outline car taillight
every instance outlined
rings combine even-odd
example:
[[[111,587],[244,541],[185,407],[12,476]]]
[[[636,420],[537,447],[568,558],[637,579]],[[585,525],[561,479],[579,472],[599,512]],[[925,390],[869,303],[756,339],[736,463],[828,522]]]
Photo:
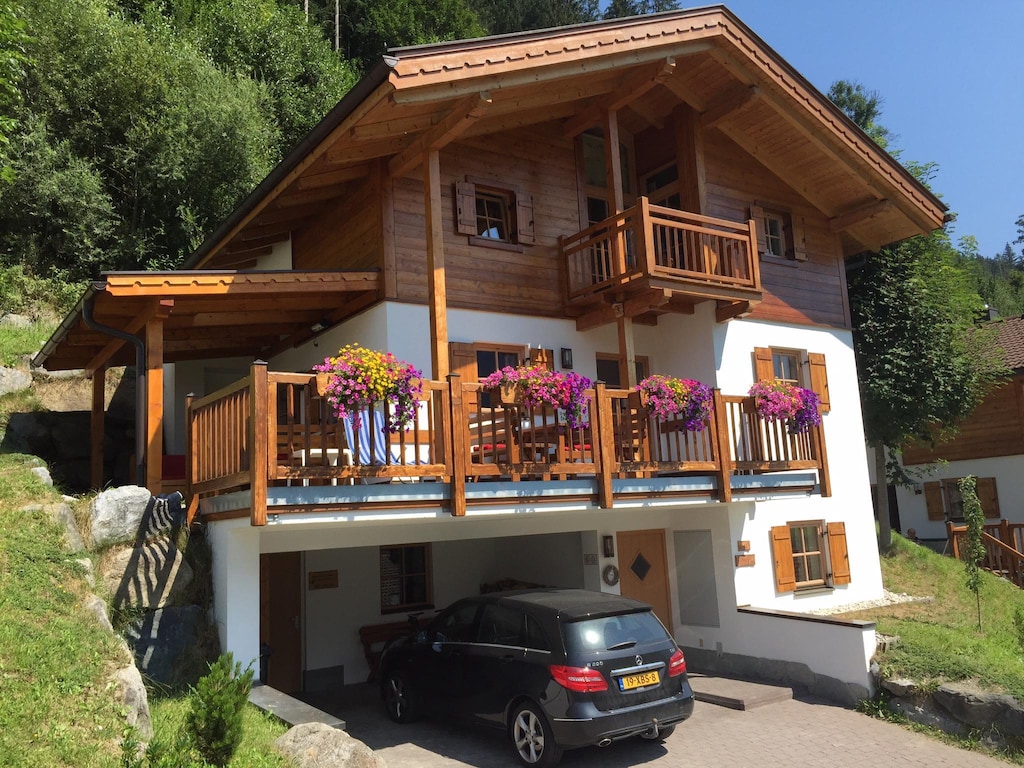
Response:
[[[604,691],[608,689],[607,682],[598,670],[585,667],[575,667],[559,665],[550,665],[549,669],[555,681],[564,688],[573,691],[586,693]]]
[[[686,666],[683,652],[678,647],[669,660],[668,675],[670,678],[686,672]]]

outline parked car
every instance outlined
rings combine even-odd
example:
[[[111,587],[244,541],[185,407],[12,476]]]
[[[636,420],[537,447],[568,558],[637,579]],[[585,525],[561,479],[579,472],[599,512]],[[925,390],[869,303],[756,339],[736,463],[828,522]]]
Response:
[[[687,679],[684,655],[647,604],[619,596],[575,589],[535,589],[463,598],[441,612],[423,630],[386,648],[380,666],[381,691],[388,716],[397,723],[408,723],[428,712],[464,718],[505,730],[522,765],[541,767],[556,765],[564,750],[590,745],[604,746],[631,736],[662,740],[693,712],[694,695]]]

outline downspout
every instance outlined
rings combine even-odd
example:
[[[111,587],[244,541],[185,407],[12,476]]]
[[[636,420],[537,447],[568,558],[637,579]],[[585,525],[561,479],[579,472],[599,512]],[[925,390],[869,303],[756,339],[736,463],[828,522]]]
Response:
[[[146,358],[145,345],[142,339],[119,329],[99,323],[93,318],[93,296],[89,296],[82,304],[82,320],[88,328],[134,344],[136,353],[136,482],[144,485],[146,477],[146,460],[147,446],[146,442],[147,428],[146,385]]]

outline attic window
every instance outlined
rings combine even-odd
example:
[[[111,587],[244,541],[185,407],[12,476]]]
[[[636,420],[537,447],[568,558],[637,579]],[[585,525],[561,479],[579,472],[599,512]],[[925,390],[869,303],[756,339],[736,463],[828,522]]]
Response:
[[[459,234],[468,235],[470,244],[521,251],[524,245],[535,243],[533,205],[531,196],[523,193],[518,187],[491,180],[467,177],[465,182],[456,182],[456,225]]]

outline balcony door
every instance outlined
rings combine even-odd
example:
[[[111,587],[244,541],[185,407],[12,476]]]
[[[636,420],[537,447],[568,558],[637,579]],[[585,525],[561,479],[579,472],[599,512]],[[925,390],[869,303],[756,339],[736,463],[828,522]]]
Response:
[[[613,214],[611,201],[613,197],[608,190],[608,164],[606,159],[604,134],[600,128],[591,128],[579,135],[576,143],[578,179],[580,194],[580,209],[581,229],[585,229],[608,219]],[[621,192],[624,206],[628,208],[634,204],[636,195],[632,142],[632,138],[620,132]],[[611,250],[605,240],[599,245],[595,245],[590,254],[592,282],[597,283],[612,277],[615,273]],[[627,261],[632,251],[631,242],[626,241]]]

